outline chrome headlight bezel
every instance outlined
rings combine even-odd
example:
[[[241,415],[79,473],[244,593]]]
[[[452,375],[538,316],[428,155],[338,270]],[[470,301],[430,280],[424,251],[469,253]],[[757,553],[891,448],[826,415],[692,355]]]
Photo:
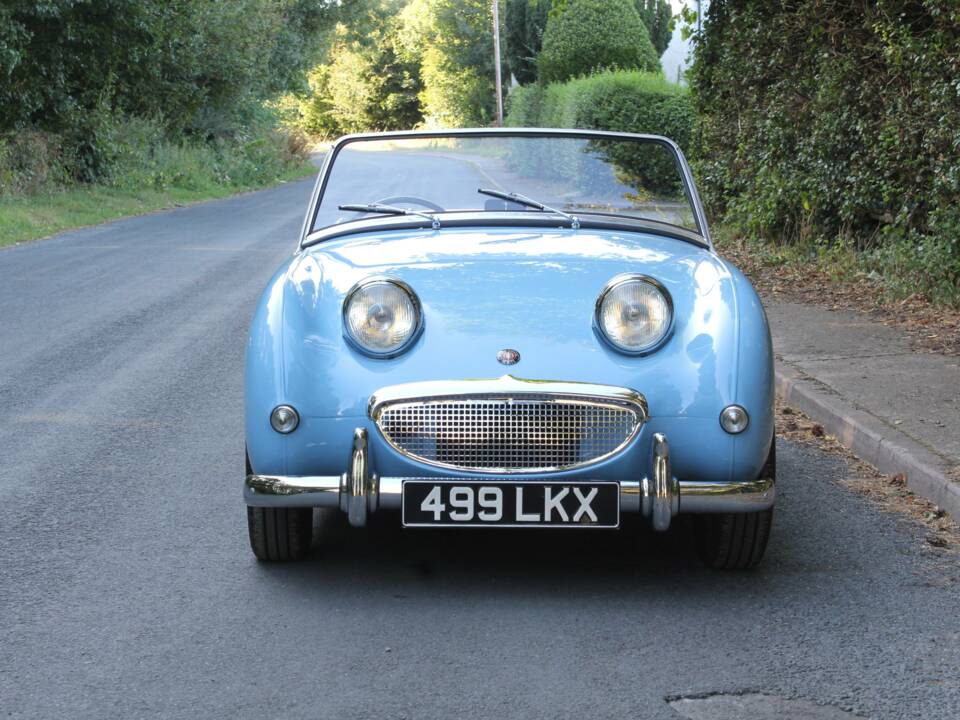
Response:
[[[659,281],[649,276],[637,273],[625,273],[613,277],[604,287],[599,294],[595,303],[593,324],[596,332],[611,348],[623,354],[633,356],[640,356],[647,355],[657,350],[668,340],[672,333],[675,319],[674,306],[670,293]],[[661,334],[652,341],[641,347],[630,347],[617,342],[610,336],[602,321],[602,312],[604,301],[611,292],[627,283],[646,283],[652,287],[662,296],[668,312],[669,317]]]
[[[341,322],[343,336],[350,346],[358,352],[372,358],[385,359],[395,357],[405,352],[415,343],[423,329],[423,317],[422,306],[417,295],[409,285],[403,281],[389,276],[371,276],[360,281],[350,288],[344,297],[341,310]],[[415,324],[413,329],[402,343],[392,348],[381,350],[365,345],[350,332],[348,320],[348,315],[351,304],[357,293],[375,284],[390,284],[404,292],[410,301],[415,315]]]

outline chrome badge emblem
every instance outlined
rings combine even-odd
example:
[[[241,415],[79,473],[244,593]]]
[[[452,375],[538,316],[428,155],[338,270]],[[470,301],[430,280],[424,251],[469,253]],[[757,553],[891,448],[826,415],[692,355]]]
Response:
[[[504,365],[515,365],[520,359],[520,354],[517,350],[507,348],[497,352],[497,361]]]

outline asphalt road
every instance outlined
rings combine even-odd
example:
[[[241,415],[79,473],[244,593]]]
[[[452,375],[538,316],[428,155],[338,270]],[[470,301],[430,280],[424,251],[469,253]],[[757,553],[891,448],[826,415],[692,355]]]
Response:
[[[666,699],[719,692],[760,692],[846,708],[874,718],[955,718],[960,716],[960,569],[956,556],[926,546],[922,528],[876,509],[835,482],[848,471],[840,459],[782,441],[778,447],[780,500],[766,563],[753,573],[725,574],[701,569],[683,530],[656,537],[635,526],[606,534],[494,533],[400,531],[386,518],[359,532],[329,522],[310,560],[296,565],[258,565],[249,551],[240,489],[243,464],[241,373],[246,329],[257,295],[295,240],[310,187],[305,181],[224,201],[129,220],[0,251],[0,716],[14,718],[679,718]]]

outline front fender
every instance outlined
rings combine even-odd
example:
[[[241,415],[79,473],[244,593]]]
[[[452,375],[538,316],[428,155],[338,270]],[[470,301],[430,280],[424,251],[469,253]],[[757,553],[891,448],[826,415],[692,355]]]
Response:
[[[248,455],[254,472],[287,472],[285,448],[290,439],[275,432],[269,422],[270,413],[277,405],[288,402],[287,377],[284,360],[284,296],[288,271],[293,259],[283,264],[273,276],[262,294],[252,318],[245,355],[244,394],[245,435]]]
[[[774,435],[774,401],[775,385],[771,336],[767,319],[759,296],[741,271],[725,262],[731,276],[737,305],[737,362],[735,374],[734,398],[736,403],[748,409],[750,416],[750,424],[745,432],[733,437],[730,474],[731,478],[754,478],[758,476],[766,460]]]

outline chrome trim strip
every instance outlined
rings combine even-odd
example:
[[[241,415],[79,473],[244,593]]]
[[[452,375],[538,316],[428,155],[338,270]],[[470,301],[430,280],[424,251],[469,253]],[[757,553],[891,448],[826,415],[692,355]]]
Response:
[[[384,387],[377,390],[372,394],[368,403],[368,416],[376,422],[383,405],[401,402],[436,400],[466,395],[473,396],[495,396],[499,397],[528,394],[545,395],[555,395],[577,399],[601,398],[606,401],[637,406],[640,412],[640,423],[644,423],[649,417],[647,401],[642,394],[632,389],[609,385],[580,382],[556,381],[518,378],[509,373],[498,378],[416,382]]]
[[[641,480],[624,480],[620,482],[620,497],[621,513],[626,512],[633,512],[640,513],[642,510],[642,493],[643,489]]]
[[[380,478],[379,485],[379,506],[384,509],[400,511],[402,502],[402,487],[403,481],[410,478],[388,477]]]
[[[277,507],[339,507],[339,497],[341,482],[341,476],[287,476],[250,474],[246,476],[244,487],[244,499],[246,504],[250,506]]]
[[[365,428],[355,428],[349,473],[338,476],[289,476],[248,474],[244,484],[244,499],[247,505],[269,507],[316,507],[339,508],[348,514],[352,524],[365,523],[369,513],[379,509],[400,510],[403,480],[414,479],[457,482],[458,478],[423,478],[380,477],[369,471],[368,434]],[[716,482],[680,480],[672,476],[668,441],[662,433],[654,433],[651,451],[651,466],[649,475],[640,480],[620,480],[620,512],[639,512],[650,518],[656,530],[669,527],[671,517],[679,513],[736,513],[764,511],[772,507],[776,496],[774,479],[762,477],[751,481]],[[557,478],[534,478],[529,481],[558,482]]]
[[[685,513],[732,513],[757,512],[769,509],[774,505],[776,494],[774,479],[762,477],[752,481],[709,482],[691,481],[680,481],[680,494],[679,511]]]
[[[678,481],[679,493],[678,512],[688,514],[742,512],[754,512],[768,509],[773,506],[775,498],[775,485],[771,479],[761,478],[754,481],[736,482],[722,482]],[[315,507],[340,508],[339,495],[342,476],[273,476],[247,475],[244,491],[246,505],[272,507]],[[404,480],[416,478],[382,477],[378,482],[376,509],[399,510],[401,506],[402,484]],[[621,512],[643,512],[642,499],[644,480],[625,480],[620,482],[620,494]],[[453,479],[435,478],[439,482]]]
[[[603,461],[623,451],[636,437],[649,417],[647,402],[643,395],[632,389],[601,384],[523,379],[508,375],[495,379],[417,382],[386,387],[375,391],[368,402],[368,414],[376,425],[381,436],[392,448],[405,457],[417,463],[451,470],[475,472],[487,475],[512,476],[524,474],[542,474],[586,467]],[[441,462],[417,455],[400,446],[381,428],[380,419],[385,409],[406,405],[426,405],[454,400],[521,400],[534,398],[544,403],[559,403],[570,401],[601,407],[610,405],[631,411],[635,417],[635,424],[632,431],[615,449],[586,461],[570,465],[527,468],[497,468],[476,467]]]

